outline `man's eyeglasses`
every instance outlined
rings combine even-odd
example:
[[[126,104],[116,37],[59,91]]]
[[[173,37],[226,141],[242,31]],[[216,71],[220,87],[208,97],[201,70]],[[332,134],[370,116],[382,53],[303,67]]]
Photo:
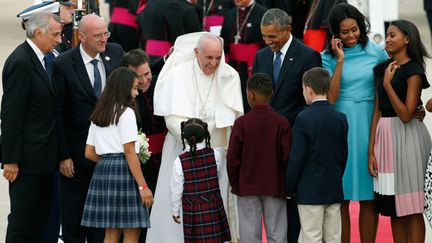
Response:
[[[103,33],[95,34],[92,36],[97,39],[108,38],[110,37],[111,33],[112,32],[107,32]]]

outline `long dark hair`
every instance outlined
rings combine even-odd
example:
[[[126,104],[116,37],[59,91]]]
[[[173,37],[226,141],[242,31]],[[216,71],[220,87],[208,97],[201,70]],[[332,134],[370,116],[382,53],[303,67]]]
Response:
[[[197,118],[191,118],[185,122],[181,122],[181,137],[183,145],[183,149],[185,149],[185,140],[187,141],[190,147],[190,151],[189,151],[192,156],[194,156],[194,152],[196,151],[197,144],[200,143],[205,140],[206,146],[208,148],[210,148],[210,135],[208,130],[207,123],[206,123],[201,120]]]
[[[329,14],[328,19],[328,32],[327,39],[326,52],[330,53],[330,54],[334,55],[333,51],[331,47],[331,39],[333,35],[338,37],[340,30],[340,23],[344,20],[348,18],[355,19],[359,28],[360,32],[360,36],[358,42],[361,44],[362,48],[365,48],[369,40],[368,36],[370,24],[369,21],[358,9],[351,5],[346,3],[342,3],[334,5]]]
[[[101,127],[106,127],[112,124],[118,125],[120,116],[126,109],[128,107],[133,109],[137,118],[137,113],[135,101],[131,96],[131,92],[137,75],[132,71],[125,67],[118,67],[109,76],[107,80],[106,85],[102,93],[90,118],[92,122]]]
[[[390,26],[393,25],[397,27],[402,33],[408,37],[409,41],[408,45],[407,46],[407,53],[409,57],[420,64],[425,68],[426,66],[424,58],[427,57],[427,58],[431,58],[426,49],[420,38],[420,35],[417,27],[412,22],[405,20],[397,20],[390,23]]]

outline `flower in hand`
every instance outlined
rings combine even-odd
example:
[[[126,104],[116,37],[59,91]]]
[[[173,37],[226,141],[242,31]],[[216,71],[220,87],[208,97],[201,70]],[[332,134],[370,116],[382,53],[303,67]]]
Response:
[[[139,159],[142,164],[144,164],[149,160],[151,155],[151,151],[149,151],[149,142],[148,144],[149,138],[146,137],[145,133],[144,133],[140,130],[138,133],[139,152],[138,155]]]

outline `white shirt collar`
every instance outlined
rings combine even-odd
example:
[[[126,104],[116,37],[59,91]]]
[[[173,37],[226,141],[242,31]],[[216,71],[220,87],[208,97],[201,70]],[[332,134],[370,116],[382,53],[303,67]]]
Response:
[[[44,64],[43,59],[45,55],[36,45],[31,39],[27,38],[26,40],[27,42],[30,46],[37,56],[39,60],[42,64],[43,66]]]
[[[84,62],[84,64],[87,64],[94,59],[96,59],[100,61],[102,61],[102,59],[99,53],[97,54],[95,58],[93,58],[89,55],[86,53],[81,44],[79,45],[80,53]]]
[[[327,99],[325,98],[321,98],[323,99],[316,99],[311,102],[311,104],[318,101],[327,101]]]
[[[204,141],[200,143],[197,143],[196,150],[202,149],[206,147],[205,141]],[[185,147],[184,151],[187,152],[190,150],[190,146],[185,139]]]
[[[281,52],[283,57],[284,57],[287,52],[287,51],[289,47],[292,42],[293,38],[292,34],[290,32],[290,36],[288,40],[284,45],[280,51]]]

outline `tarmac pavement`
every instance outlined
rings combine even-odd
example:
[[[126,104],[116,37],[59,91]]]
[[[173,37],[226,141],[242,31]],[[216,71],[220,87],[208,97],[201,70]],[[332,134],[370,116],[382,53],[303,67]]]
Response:
[[[0,0],[0,71],[2,71],[4,63],[7,57],[15,48],[17,46],[25,40],[25,33],[21,28],[21,21],[15,15],[32,4],[34,0]],[[420,31],[421,37],[429,52],[432,53],[432,47],[431,36],[424,11],[422,7],[423,2],[420,0],[399,0],[399,8],[400,18],[409,20],[416,24]],[[4,242],[7,224],[7,216],[9,212],[8,182],[2,177],[2,171],[0,171],[0,242]],[[424,121],[432,135],[432,113],[428,113]],[[422,99],[424,103],[430,98],[432,98],[432,88],[423,91]],[[432,83],[432,60],[427,60],[427,71],[430,82]],[[426,242],[432,242],[432,231],[429,225],[426,222],[427,233]],[[101,4],[101,13],[105,18],[107,15],[107,6],[103,1],[99,1]],[[0,93],[2,93],[1,86],[0,88]]]

